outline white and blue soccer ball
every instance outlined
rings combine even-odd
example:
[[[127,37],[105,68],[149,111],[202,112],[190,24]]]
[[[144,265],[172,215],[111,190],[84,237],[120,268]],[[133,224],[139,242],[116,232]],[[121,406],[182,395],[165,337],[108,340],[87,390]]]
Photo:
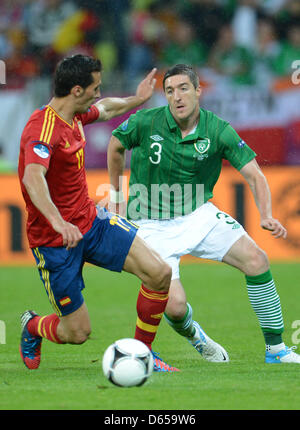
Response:
[[[153,372],[153,359],[150,349],[142,342],[132,338],[125,338],[116,341],[107,348],[103,356],[102,364],[103,372],[109,381],[118,386],[123,387],[142,386]]]

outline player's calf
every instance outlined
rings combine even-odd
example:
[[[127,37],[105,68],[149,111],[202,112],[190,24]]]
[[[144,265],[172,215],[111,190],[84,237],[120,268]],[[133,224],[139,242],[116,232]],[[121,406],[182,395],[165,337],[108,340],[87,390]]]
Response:
[[[165,313],[170,319],[175,321],[182,320],[186,317],[188,307],[187,302],[186,295],[183,287],[179,279],[175,279],[171,281],[169,293],[169,298],[165,312]]]

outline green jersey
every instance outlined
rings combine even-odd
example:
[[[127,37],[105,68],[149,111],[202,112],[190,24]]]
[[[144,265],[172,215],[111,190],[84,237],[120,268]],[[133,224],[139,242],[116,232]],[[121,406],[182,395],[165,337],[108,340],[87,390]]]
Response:
[[[182,138],[181,131],[167,106],[150,109],[143,109],[132,115],[116,129],[112,133],[122,144],[127,150],[132,150],[131,163],[131,174],[129,184],[129,198],[127,208],[127,215],[129,219],[167,219],[188,214],[213,197],[213,189],[220,175],[222,164],[222,158],[228,160],[238,171],[256,156],[256,155],[229,124],[211,112],[200,108],[200,119],[196,128],[186,137]]]

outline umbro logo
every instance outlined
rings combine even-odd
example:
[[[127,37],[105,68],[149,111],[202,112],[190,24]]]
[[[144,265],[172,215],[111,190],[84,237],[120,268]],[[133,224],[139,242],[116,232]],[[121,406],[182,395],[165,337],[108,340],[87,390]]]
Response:
[[[161,136],[157,135],[154,135],[150,136],[150,138],[156,141],[160,141],[164,140]]]

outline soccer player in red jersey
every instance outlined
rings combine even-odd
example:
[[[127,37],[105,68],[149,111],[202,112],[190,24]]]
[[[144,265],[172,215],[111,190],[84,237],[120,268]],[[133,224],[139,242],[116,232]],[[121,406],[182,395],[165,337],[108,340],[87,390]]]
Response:
[[[145,343],[150,349],[167,303],[171,272],[170,267],[136,235],[137,227],[126,219],[96,207],[89,197],[84,164],[85,142],[83,127],[94,121],[105,121],[122,114],[142,104],[152,96],[156,69],[152,70],[138,86],[134,96],[123,98],[110,97],[99,100],[101,79],[101,62],[88,56],[75,55],[62,60],[57,66],[54,79],[54,96],[47,105],[33,112],[24,129],[21,140],[18,172],[22,191],[28,213],[27,236],[49,299],[55,313],[41,317],[32,311],[25,311],[21,317],[22,332],[20,350],[24,364],[30,369],[37,369],[40,363],[41,342],[44,337],[55,343],[81,344],[86,341],[91,331],[88,311],[82,295],[83,288],[82,267],[87,262],[115,271],[127,271],[139,277],[142,282],[137,301],[137,325],[135,337]],[[171,371],[178,370],[161,361],[158,371]]]

